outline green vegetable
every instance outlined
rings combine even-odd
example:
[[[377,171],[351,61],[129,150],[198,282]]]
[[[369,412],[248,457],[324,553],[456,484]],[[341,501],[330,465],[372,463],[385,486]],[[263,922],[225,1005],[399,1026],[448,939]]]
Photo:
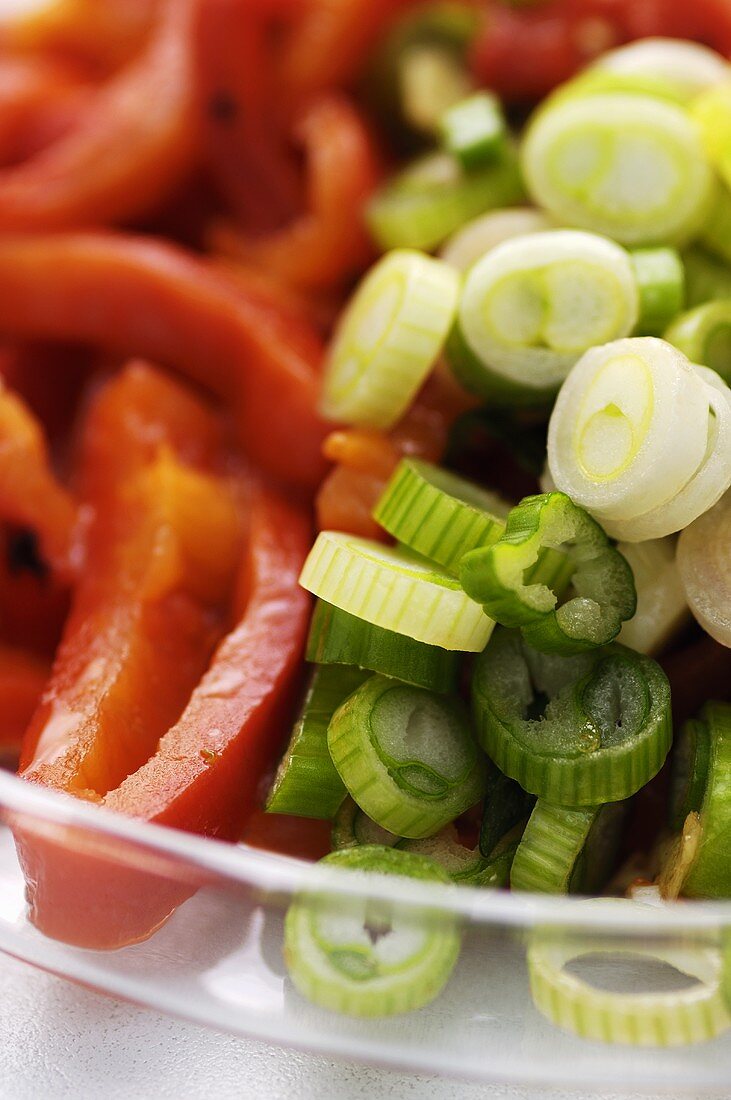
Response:
[[[333,826],[331,836],[331,846],[334,851],[368,845],[378,845],[390,848],[398,845],[402,838],[378,825],[362,811],[350,796],[346,796],[333,820]]]
[[[685,269],[686,305],[690,308],[718,298],[731,298],[731,267],[724,262],[700,247],[692,247],[683,252],[683,261]]]
[[[506,124],[498,99],[490,93],[482,91],[474,94],[449,107],[441,117],[439,125],[442,142],[447,152],[454,156],[466,170],[474,169],[493,162],[502,151],[506,140]]]
[[[358,1017],[387,1016],[417,1009],[431,1002],[444,987],[456,963],[461,942],[455,918],[448,914],[403,908],[387,902],[310,892],[299,895],[290,907],[285,920],[284,958],[293,984],[304,997],[321,1007]],[[422,856],[388,848],[372,846],[334,852],[320,862],[348,873],[404,876],[411,879],[442,884],[450,882],[448,874],[436,863]]]
[[[675,541],[668,537],[636,543],[618,543],[617,549],[628,563],[633,572],[637,597],[637,607],[634,615],[622,625],[618,640],[630,649],[650,655],[662,650],[689,618],[688,603],[677,566]]]
[[[543,654],[527,646],[518,633],[499,628],[476,662],[472,682],[473,713],[477,737],[487,753],[502,771],[538,797],[558,806],[588,807],[624,800],[644,785],[661,769],[672,739],[669,683],[656,662],[616,644],[569,657]]]
[[[401,850],[414,852],[433,859],[445,868],[454,882],[461,885],[489,888],[503,888],[509,884],[510,871],[520,838],[522,826],[514,828],[500,840],[488,858],[482,855],[479,848],[469,849],[460,843],[456,828],[452,825],[447,825],[434,836],[419,840],[403,840],[399,846]]]
[[[551,805],[540,799],[533,810],[514,858],[511,874],[511,888],[542,893],[570,893],[593,894],[603,889],[614,867],[626,809],[625,803],[610,803],[596,808],[574,809]]]
[[[692,362],[702,364],[717,372],[727,384],[731,383],[731,296],[719,300],[707,302],[677,317],[665,333],[665,339],[685,354]]]
[[[418,838],[431,835],[479,800],[484,790],[485,767],[475,744],[467,715],[459,700],[451,700],[379,675],[369,678],[334,714],[328,730],[328,744],[334,764],[353,799],[375,823],[402,837]]]
[[[701,829],[698,847],[689,872],[683,884],[683,893],[689,897],[731,898],[731,861],[728,854],[731,849],[731,704],[714,702],[706,705],[698,720],[707,727],[700,736],[708,739],[708,768],[702,801],[698,809]],[[697,800],[701,784],[700,777],[704,761],[704,752],[697,749],[689,802]],[[699,738],[699,732],[696,726],[695,737]]]
[[[636,330],[640,335],[661,335],[666,327],[683,308],[685,294],[683,265],[677,250],[670,248],[647,248],[634,250],[630,255],[637,282],[640,298],[640,315]]]
[[[526,498],[509,513],[504,536],[491,546],[472,551],[463,558],[459,577],[467,594],[483,605],[487,614],[497,622],[509,627],[519,627],[527,644],[548,653],[570,654],[608,643],[617,635],[623,621],[630,619],[635,612],[636,600],[632,571],[623,557],[610,543],[599,524],[563,493],[553,492]],[[560,605],[547,577],[535,582],[532,572],[542,552],[551,549],[567,556],[573,567],[572,582],[576,595]]]
[[[514,833],[517,828],[519,838],[535,804],[535,796],[523,790],[520,785],[501,772],[495,765],[489,762],[479,842],[480,850],[485,857],[490,857],[505,836]]]
[[[345,788],[332,762],[327,745],[327,728],[332,715],[346,697],[364,682],[366,675],[358,669],[346,667],[325,667],[313,669],[302,709],[292,732],[288,746],[277,770],[266,804],[266,812],[324,819],[332,818],[345,797]]]

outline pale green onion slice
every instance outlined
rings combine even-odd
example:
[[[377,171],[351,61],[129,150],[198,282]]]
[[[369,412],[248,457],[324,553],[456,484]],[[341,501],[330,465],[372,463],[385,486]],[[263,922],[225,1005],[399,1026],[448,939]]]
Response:
[[[320,1007],[357,1017],[387,1016],[412,1011],[429,1003],[441,992],[455,965],[460,950],[460,936],[454,915],[341,895],[309,892],[299,895],[289,908],[285,923],[284,957],[289,974],[299,993]],[[320,863],[353,874],[400,876],[438,884],[449,883],[449,876],[436,862],[418,855],[384,847],[370,846],[333,852]]]
[[[480,91],[450,106],[441,117],[439,127],[443,146],[468,170],[478,168],[495,160],[503,149],[507,134],[506,123],[497,98],[489,92]]]
[[[498,245],[512,238],[556,227],[554,223],[544,212],[524,206],[491,211],[476,218],[460,229],[441,247],[440,254],[441,258],[464,273],[476,262]]]
[[[469,93],[471,86],[465,66],[454,50],[431,42],[415,43],[405,49],[400,60],[398,78],[402,113],[407,124],[424,134],[435,135],[444,112],[460,102]]]
[[[343,313],[330,348],[323,386],[321,409],[327,419],[382,429],[392,426],[405,411],[439,355],[455,314],[459,283],[458,275],[449,265],[414,251],[403,250],[390,253],[374,266],[360,285]]]
[[[677,317],[665,333],[664,338],[680,350],[694,363],[702,364],[718,373],[727,383],[731,382],[731,297],[724,297],[719,300],[708,301]],[[731,270],[727,273],[731,280]]]
[[[350,693],[362,684],[368,675],[359,669],[337,666],[314,668],[300,715],[294,727],[289,744],[280,763],[267,799],[266,812],[322,819],[331,819],[346,796],[345,788],[331,759],[327,743],[327,728],[333,713]]]
[[[484,212],[519,202],[525,197],[515,151],[508,143],[500,158],[494,163],[470,172],[463,171],[453,157],[441,153],[429,154],[416,162],[390,181],[373,196],[366,209],[366,220],[376,243],[384,250],[392,248],[418,248],[430,250],[436,247],[464,224]]]
[[[299,584],[315,595],[341,609],[378,626],[445,649],[478,652],[483,649],[495,624],[484,615],[481,607],[465,595],[456,579],[445,571],[402,548],[387,547],[377,542],[338,532],[320,532],[302,571]]]
[[[629,334],[639,317],[639,296],[634,272],[627,253],[615,243],[594,234],[571,230],[550,230],[511,239],[495,247],[467,272],[456,318],[448,346],[449,363],[465,387],[485,397],[503,396],[516,401],[538,402],[556,390],[578,358],[589,348]]]
[[[327,732],[331,758],[352,798],[370,818],[383,828],[402,837],[418,838],[432,835],[479,800],[485,788],[486,769],[470,730],[469,719],[459,700],[451,700],[379,675],[372,677],[334,713]]]
[[[716,948],[630,945],[625,941],[570,936],[566,933],[543,931],[535,933],[527,956],[532,998],[538,1010],[554,1024],[585,1039],[643,1047],[671,1047],[709,1040],[725,1031],[731,1023],[731,1019],[725,1007],[722,989],[722,956]],[[669,992],[644,992],[616,993],[598,987],[567,971],[568,964],[585,957],[603,954],[633,960],[662,961],[697,981],[689,987]],[[626,911],[631,905],[633,917],[647,925],[647,938],[651,937],[657,920],[657,907],[623,899],[603,898],[585,902],[596,911],[604,912],[609,925],[615,912]]]
[[[594,894],[604,887],[614,867],[626,811],[626,803],[609,803],[597,808],[575,809],[552,805],[539,799],[534,808],[514,857],[510,879],[511,889],[541,893],[574,894]]]
[[[698,718],[707,725],[710,748],[706,783],[702,802],[698,810],[700,822],[700,834],[693,860],[683,883],[683,894],[690,897],[713,898],[731,898],[731,860],[728,855],[731,838],[731,703],[708,702]]]
[[[706,632],[723,646],[731,647],[731,545],[731,491],[716,505],[683,531],[678,542],[678,568],[691,611]]]
[[[350,796],[346,796],[333,820],[331,839],[332,849],[336,851],[342,849],[370,845],[378,845],[388,847],[395,847],[402,838],[376,824],[357,804]]]
[[[701,44],[680,39],[656,37],[643,39],[606,52],[592,66],[590,71],[611,73],[623,77],[646,77],[660,79],[677,88],[688,100],[730,78],[731,67],[719,53]]]
[[[403,840],[398,847],[402,850],[414,852],[433,859],[445,868],[454,882],[458,884],[486,888],[503,888],[509,884],[510,871],[522,832],[523,826],[513,828],[498,844],[488,858],[482,855],[479,848],[469,849],[460,842],[456,826],[449,824],[432,837],[416,840]]]
[[[637,599],[637,607],[633,617],[624,623],[617,640],[637,652],[652,655],[662,650],[683,626],[689,617],[689,608],[677,566],[675,541],[669,537],[637,543],[619,543],[617,548],[630,566],[634,576]]]
[[[708,155],[727,185],[731,188],[731,68],[726,65],[726,82],[709,89],[693,103],[693,115],[701,130]]]
[[[533,200],[561,222],[602,233],[626,245],[673,244],[692,238],[701,228],[713,198],[714,180],[697,125],[681,107],[651,96],[615,93],[556,100],[539,109],[528,126],[522,149],[523,172]]]
[[[718,257],[697,245],[684,251],[683,260],[685,271],[686,297],[686,306],[690,308],[722,298],[731,298],[731,267]],[[705,362],[702,358],[695,356],[689,356],[694,362]]]
[[[717,189],[699,237],[699,243],[725,261],[727,265],[731,262],[731,186],[721,185]]]
[[[680,256],[674,248],[646,248],[633,250],[631,257],[640,296],[640,316],[637,328],[638,335],[661,335],[667,326],[684,307],[684,269]]]
[[[685,486],[698,471],[705,458],[709,432],[709,388],[696,369],[671,345],[653,337],[636,337],[589,350],[574,367],[559,393],[549,424],[548,455],[550,472],[556,486],[594,515],[609,530],[606,520],[628,520],[667,502]],[[661,531],[645,537],[656,537],[669,532]]]

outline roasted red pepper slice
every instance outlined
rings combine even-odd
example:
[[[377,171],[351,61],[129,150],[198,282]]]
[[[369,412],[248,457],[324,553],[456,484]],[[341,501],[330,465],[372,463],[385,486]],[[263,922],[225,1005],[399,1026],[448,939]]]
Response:
[[[245,294],[233,281],[180,249],[152,239],[122,235],[82,233],[0,238],[0,332],[13,337],[90,343],[122,354],[139,355],[178,369],[235,401],[244,449],[264,470],[285,482],[311,490],[317,485],[325,466],[319,450],[327,430],[317,414],[318,372],[322,351],[320,339],[310,326],[266,301],[262,295]]]
[[[2,719],[0,726],[0,764],[17,762],[20,752],[22,737],[39,699],[50,671],[48,664],[28,651],[8,645],[0,645],[0,712]]]

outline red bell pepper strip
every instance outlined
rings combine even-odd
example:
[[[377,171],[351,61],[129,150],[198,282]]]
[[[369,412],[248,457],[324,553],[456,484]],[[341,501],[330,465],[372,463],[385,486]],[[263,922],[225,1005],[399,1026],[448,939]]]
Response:
[[[199,0],[168,0],[148,49],[93,98],[73,129],[23,164],[0,171],[0,231],[55,229],[120,221],[142,213],[160,199],[190,166],[195,151],[197,118],[194,93],[193,28]]]
[[[36,706],[49,674],[49,664],[26,650],[6,645],[0,645],[0,760],[17,761],[24,732]]]
[[[284,282],[305,289],[318,289],[336,286],[352,276],[372,258],[373,248],[363,218],[364,205],[380,179],[380,166],[375,146],[363,120],[353,105],[342,96],[331,95],[315,100],[305,108],[295,128],[295,136],[304,147],[308,169],[306,212],[279,231],[260,238],[246,238],[233,227],[221,227],[211,235],[213,244],[223,252],[268,271]]]
[[[316,861],[328,854],[331,850],[332,822],[286,815],[273,814],[260,810],[254,812],[248,820],[241,841],[249,846],[298,858]]]
[[[79,68],[56,59],[46,58],[3,57],[0,61],[0,166],[12,164],[39,150],[43,144],[62,135],[64,118],[70,120],[74,111],[85,101],[92,87],[87,76]]]
[[[261,776],[279,751],[290,687],[299,673],[309,614],[308,599],[296,582],[311,541],[306,516],[264,488],[256,491],[250,511],[249,539],[241,565],[238,591],[239,623],[220,645],[209,668],[179,720],[161,739],[156,752],[101,800],[105,806],[143,820],[231,840],[238,836],[255,802]],[[16,842],[28,885],[31,919],[47,935],[90,948],[114,948],[148,937],[196,887],[182,868],[168,876],[145,869],[140,854],[119,844],[105,855],[94,840],[89,846],[60,829],[55,839],[22,824],[15,829]]]
[[[317,413],[322,345],[315,331],[302,320],[285,314],[261,295],[246,295],[236,283],[179,248],[149,238],[83,233],[0,238],[0,333],[16,338],[48,339],[90,344],[125,355],[139,355],[174,368],[235,401],[242,442],[248,454],[270,474],[291,485],[313,490],[326,468],[319,449],[327,430]]]

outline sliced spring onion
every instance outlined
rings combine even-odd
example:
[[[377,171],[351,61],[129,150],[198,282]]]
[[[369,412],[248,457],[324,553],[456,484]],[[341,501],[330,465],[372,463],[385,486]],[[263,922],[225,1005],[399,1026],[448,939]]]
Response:
[[[452,235],[440,250],[441,258],[464,273],[476,262],[498,245],[515,237],[548,229],[555,228],[555,224],[544,212],[523,206],[498,210],[494,210],[475,218]]]
[[[399,76],[401,109],[405,122],[419,132],[432,135],[438,132],[440,121],[445,112],[461,101],[471,89],[471,83],[464,64],[454,50],[430,43],[410,45],[403,53],[399,67]]]
[[[473,94],[448,108],[441,117],[439,127],[442,142],[447,152],[454,156],[465,170],[471,170],[491,163],[503,150],[507,135],[506,123],[497,97],[488,92],[482,91]]]
[[[395,847],[402,838],[376,824],[354,801],[350,796],[346,796],[334,818],[331,839],[332,850],[338,850],[369,845],[378,845],[388,847]]]
[[[515,150],[508,144],[499,160],[479,170],[464,172],[454,158],[442,153],[427,154],[391,180],[371,199],[366,209],[366,220],[376,243],[384,250],[392,248],[418,248],[431,251],[463,225],[484,212],[516,203],[523,199],[524,193]]]
[[[348,613],[380,627],[444,649],[477,652],[484,648],[495,624],[484,615],[481,607],[466,596],[457,580],[445,571],[401,547],[389,547],[377,542],[338,532],[320,532],[303,568],[299,584],[318,597]]]
[[[482,605],[489,616],[504,626],[520,628],[526,642],[532,647],[548,653],[572,654],[606,644],[616,637],[623,622],[632,617],[637,606],[632,571],[622,555],[611,545],[600,525],[563,493],[554,492],[527,497],[510,512],[504,536],[491,546],[470,552],[463,558],[460,569],[460,579],[465,592]],[[570,560],[572,585],[576,594],[559,606],[557,594],[548,578],[535,581],[533,571],[541,553],[552,549]]]
[[[664,338],[680,350],[694,363],[702,364],[718,373],[728,385],[731,381],[731,296],[724,299],[706,302],[676,318],[665,333]]]
[[[710,251],[728,263],[731,262],[731,187],[721,185],[716,191],[714,198],[707,216],[704,221],[703,230],[699,237],[699,242]]]
[[[683,724],[680,735],[676,739],[673,747],[669,812],[670,827],[676,832],[682,830],[688,816],[701,810],[706,792],[710,770],[711,752],[710,724],[701,718],[690,720]]]
[[[689,617],[689,609],[677,566],[675,542],[670,537],[637,543],[619,543],[617,549],[629,564],[633,572],[637,597],[637,606],[634,616],[623,624],[617,640],[637,652],[651,655],[663,649]]]
[[[479,848],[484,856],[490,857],[506,836],[517,832],[519,838],[532,811],[535,804],[535,796],[523,790],[516,782],[505,775],[493,764],[489,761],[483,812],[480,831]]]
[[[724,1005],[722,987],[722,956],[716,948],[696,946],[633,946],[624,941],[572,936],[568,933],[541,931],[535,933],[527,954],[532,998],[538,1010],[554,1024],[586,1039],[637,1046],[671,1047],[709,1040],[729,1028],[731,1019]],[[567,964],[585,957],[603,954],[624,957],[634,961],[660,961],[697,980],[692,986],[668,992],[644,992],[616,993],[598,987],[568,971]],[[647,939],[651,938],[657,919],[657,907],[625,899],[601,898],[586,902],[587,907],[604,910],[608,924],[619,907],[632,907],[633,916],[647,924]]]
[[[373,267],[355,292],[341,318],[330,348],[323,386],[321,406],[324,415],[333,420],[378,428],[388,428],[396,422],[407,408],[441,351],[456,310],[459,282],[457,274],[449,265],[415,251],[398,250],[389,254]]]
[[[731,187],[731,66],[725,64],[725,83],[718,82],[711,86],[693,103],[693,115],[700,127],[708,154],[726,184]]]
[[[684,307],[684,268],[678,252],[671,248],[647,248],[633,250],[631,260],[637,282],[640,298],[640,315],[636,331],[643,335],[661,335],[667,326]]]
[[[456,689],[459,670],[459,654],[421,642],[371,624],[319,599],[316,605],[311,624],[307,650],[307,660],[321,664],[350,665],[391,676],[408,683],[442,693],[452,692]]]
[[[731,840],[731,703],[707,703],[698,719],[707,726],[708,750],[708,768],[702,802],[698,810],[700,821],[700,834],[694,857],[684,880],[682,889],[685,896],[708,898],[731,898],[731,860],[728,855]],[[697,789],[692,793],[697,797]]]
[[[731,77],[731,68],[726,60],[717,52],[698,43],[679,39],[655,37],[640,40],[604,53],[592,67],[591,72],[604,72],[626,77],[643,77],[658,78],[679,89],[686,99],[691,99]]]
[[[731,544],[731,491],[715,506],[683,531],[678,542],[678,568],[689,606],[694,616],[708,634],[724,646],[731,647],[731,556],[728,551]]]
[[[722,260],[700,247],[695,246],[684,251],[683,260],[685,270],[686,304],[688,309],[719,298],[731,298],[731,267]]]
[[[625,250],[607,239],[582,231],[555,229],[513,238],[495,247],[467,272],[454,326],[448,345],[448,357],[454,373],[465,387],[486,398],[501,398],[511,403],[540,403],[554,392],[585,349],[630,334],[639,317],[639,294],[631,262]]]
[[[604,234],[626,245],[675,244],[689,239],[700,231],[714,197],[714,180],[697,125],[680,106],[652,96],[619,92],[551,100],[536,112],[527,129],[522,148],[522,168],[531,197],[559,221]]]
[[[581,807],[621,801],[637,791],[658,772],[668,753],[672,735],[669,683],[659,666],[651,659],[616,644],[568,657],[542,654],[526,645],[517,633],[499,628],[475,664],[472,685],[472,699],[475,728],[483,748],[498,767],[526,790],[555,805]]]
[[[331,759],[327,743],[327,727],[334,712],[345,699],[364,682],[367,675],[358,669],[346,667],[321,667],[313,670],[301,712],[293,729],[289,743],[276,773],[266,804],[266,812],[324,819],[331,819],[346,796],[345,788]]]
[[[604,887],[613,870],[625,817],[626,804],[610,803],[596,808],[574,809],[558,806],[539,800],[534,808],[514,857],[510,879],[511,889],[543,893],[566,894],[594,894]]]
[[[333,716],[328,731],[328,744],[334,764],[353,799],[376,824],[403,837],[417,838],[431,835],[479,800],[484,789],[485,767],[472,736],[467,716],[458,700],[453,700],[377,675],[365,682]]]
[[[559,393],[549,424],[548,443],[549,469],[557,487],[597,517],[611,536],[616,530],[608,521],[623,520],[623,529],[615,535],[626,541],[637,541],[628,521],[672,500],[693,478],[707,459],[711,404],[716,402],[709,385],[681,353],[664,341],[650,337],[635,337],[592,349],[577,363]],[[677,529],[670,524],[666,529],[644,534],[642,538],[660,537]]]
[[[454,916],[333,894],[301,893],[290,906],[285,921],[284,957],[292,982],[302,995],[320,1007],[358,1017],[387,1016],[414,1010],[431,1002],[443,988],[456,963],[460,947],[460,937]],[[402,876],[437,883],[450,882],[448,875],[436,862],[418,855],[384,847],[370,846],[342,850],[326,856],[322,863],[352,873]]]
[[[459,840],[455,825],[447,825],[434,836],[418,840],[403,840],[400,845],[401,850],[413,852],[429,857],[445,868],[454,882],[461,885],[496,888],[505,888],[509,884],[510,871],[522,830],[522,826],[514,829],[500,840],[489,857],[482,856],[479,847],[468,849]]]

